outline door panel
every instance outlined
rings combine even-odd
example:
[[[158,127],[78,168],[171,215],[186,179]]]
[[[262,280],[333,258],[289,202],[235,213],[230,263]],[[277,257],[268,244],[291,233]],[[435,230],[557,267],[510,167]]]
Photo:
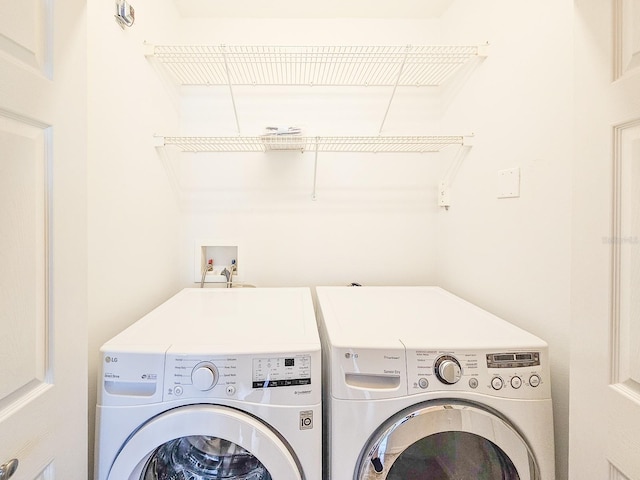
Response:
[[[640,247],[640,75],[640,0],[574,0],[576,7],[576,153],[574,161],[574,185],[572,283],[573,324],[572,329],[570,467],[570,478],[608,478],[612,480],[640,480],[640,440],[637,434],[640,429]]]
[[[640,478],[640,463],[637,459],[640,443],[637,433],[640,429],[640,338],[640,206],[638,200],[640,196],[640,119],[614,127],[614,170],[615,174],[614,195],[614,222],[612,238],[613,261],[612,356],[612,378],[608,396],[610,424],[607,451],[608,459],[617,470],[633,479]]]
[[[47,294],[48,228],[47,199],[49,195],[47,174],[49,161],[45,146],[48,136],[48,126],[0,112],[0,217],[0,263],[3,267],[0,273],[0,330],[4,332],[3,347],[0,351],[0,407],[20,401],[19,397],[41,385],[45,380],[48,358],[47,346],[48,318]]]
[[[640,71],[640,2],[637,0],[614,0],[614,23],[615,27],[614,34],[614,71],[615,79],[619,79],[625,76],[631,75]]]
[[[0,339],[0,465],[17,458],[18,467],[12,479],[27,480],[80,479],[86,477],[87,452],[86,383],[86,166],[86,78],[84,1],[65,0],[63,8],[56,8],[55,0],[0,1]]]
[[[614,174],[612,248],[612,297],[611,380],[606,399],[609,406],[608,438],[606,452],[613,477],[640,479],[640,460],[637,453],[640,449],[640,439],[637,434],[640,429],[640,318],[640,202],[640,78],[640,0],[617,0],[614,4],[614,48],[613,55],[615,80],[611,85],[612,94],[618,98],[631,100],[631,113],[635,119],[613,126],[613,158]],[[623,113],[623,108],[613,112],[619,115]]]
[[[51,40],[50,36],[52,16],[51,3],[40,0],[22,0],[18,2],[0,2],[0,51],[19,62],[31,67],[48,76],[50,75],[51,53]]]

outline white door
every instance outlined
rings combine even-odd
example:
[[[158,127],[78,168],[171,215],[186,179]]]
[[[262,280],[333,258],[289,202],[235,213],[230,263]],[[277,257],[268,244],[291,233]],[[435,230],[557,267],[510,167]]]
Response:
[[[572,288],[571,402],[570,435],[570,479],[593,479],[640,480],[640,0],[575,0],[575,52],[576,107],[574,177]]]
[[[18,464],[12,479],[82,479],[87,477],[86,359],[86,187],[85,156],[86,78],[84,1],[22,0],[16,1],[0,0],[0,464],[5,478]]]

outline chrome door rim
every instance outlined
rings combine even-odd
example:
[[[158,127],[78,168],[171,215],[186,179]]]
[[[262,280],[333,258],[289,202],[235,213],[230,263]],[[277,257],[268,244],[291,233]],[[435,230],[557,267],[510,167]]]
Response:
[[[391,417],[372,435],[362,451],[354,475],[354,480],[385,480],[396,459],[412,444],[431,435],[446,432],[464,432],[477,435],[497,445],[514,464],[521,480],[540,480],[539,468],[533,452],[524,438],[504,417],[497,412],[475,403],[456,400],[440,400],[414,405],[403,410]]]

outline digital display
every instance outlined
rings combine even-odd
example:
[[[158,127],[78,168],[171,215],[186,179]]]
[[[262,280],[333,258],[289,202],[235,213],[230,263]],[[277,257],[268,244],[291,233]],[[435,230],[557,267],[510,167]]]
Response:
[[[494,353],[486,355],[487,365],[488,368],[519,368],[536,366],[540,366],[540,356],[539,352],[523,352],[519,353]]]
[[[253,388],[262,388],[285,387],[299,386],[311,384],[311,357],[308,355],[297,355],[293,357],[275,357],[253,358],[253,367],[252,384]]]
[[[303,379],[279,380],[275,380],[255,381],[251,384],[253,388],[266,388],[279,387],[292,386],[311,385],[311,378],[305,378]]]
[[[512,354],[499,354],[493,356],[494,361],[510,361],[514,360],[514,355]]]

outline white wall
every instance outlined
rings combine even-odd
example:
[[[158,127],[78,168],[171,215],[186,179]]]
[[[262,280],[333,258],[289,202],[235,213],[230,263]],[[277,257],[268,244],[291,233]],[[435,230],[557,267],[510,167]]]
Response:
[[[258,154],[176,154],[168,153],[184,209],[182,250],[183,280],[193,285],[194,240],[201,238],[239,246],[238,261],[242,280],[258,286],[344,284],[354,281],[366,284],[430,284],[435,282],[436,238],[436,183],[443,164],[438,154],[319,154],[317,177],[317,201],[312,201],[314,154],[297,152]],[[361,88],[330,89],[315,87],[289,88],[234,88],[241,130],[244,135],[261,135],[267,125],[300,125],[306,135],[377,135],[393,89]],[[439,21],[335,19],[314,20],[190,19],[183,21],[183,43],[208,44],[327,45],[397,45],[438,43]],[[230,95],[226,87],[203,88],[183,88],[181,132],[185,135],[237,135]],[[383,134],[440,134],[439,96],[430,88],[399,92],[391,108]]]
[[[557,479],[567,479],[568,452],[569,352],[571,231],[571,187],[573,99],[572,1],[550,0],[538,2],[508,1],[483,2],[459,0],[447,12],[443,24],[443,38],[449,42],[486,40],[490,43],[489,56],[459,91],[443,113],[443,123],[454,130],[466,127],[476,133],[475,145],[459,171],[452,189],[452,208],[439,214],[438,278],[442,286],[544,338],[550,345],[556,438]],[[521,189],[519,198],[498,199],[498,170],[520,168]]]
[[[176,16],[170,2],[139,2],[135,4],[137,18],[133,28],[124,31],[114,22],[114,2],[89,1],[88,6],[88,39],[89,43],[88,100],[88,223],[89,267],[88,284],[90,341],[89,346],[89,406],[90,448],[93,441],[98,351],[100,345],[177,291],[179,287],[178,240],[180,227],[177,207],[163,166],[152,144],[152,136],[157,131],[172,130],[177,124],[178,115],[163,84],[144,56],[143,41],[155,30],[171,32]]]

